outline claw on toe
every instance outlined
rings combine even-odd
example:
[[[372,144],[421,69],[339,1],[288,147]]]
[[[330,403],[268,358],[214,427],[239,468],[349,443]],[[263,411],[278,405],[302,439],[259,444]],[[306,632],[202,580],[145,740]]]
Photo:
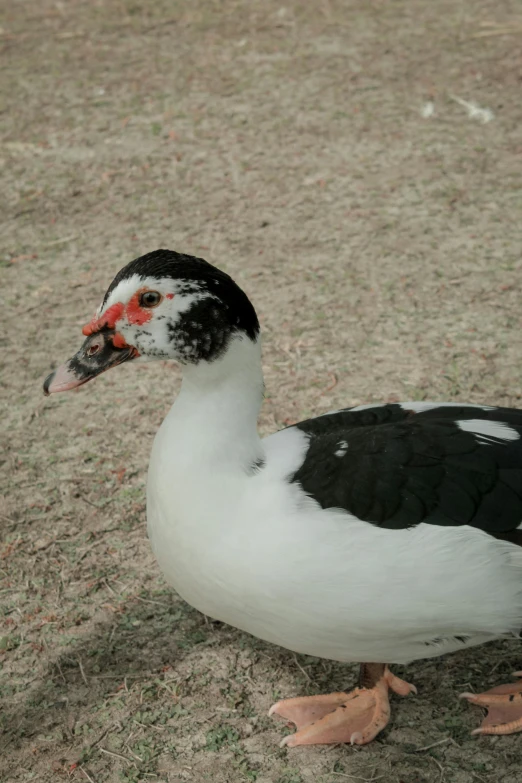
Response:
[[[360,732],[353,732],[350,738],[350,745],[363,744],[363,734]]]

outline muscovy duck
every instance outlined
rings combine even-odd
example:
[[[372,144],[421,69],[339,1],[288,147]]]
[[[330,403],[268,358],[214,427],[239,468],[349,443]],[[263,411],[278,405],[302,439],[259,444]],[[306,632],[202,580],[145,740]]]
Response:
[[[116,275],[92,321],[82,330],[86,338],[79,352],[45,380],[46,394],[75,388],[114,366],[130,360],[174,359],[184,367],[181,391],[155,438],[148,475],[147,516],[151,544],[166,578],[185,600],[205,614],[296,652],[335,660],[362,662],[359,686],[352,691],[282,700],[269,711],[295,724],[298,730],[282,741],[289,746],[318,743],[368,743],[389,722],[389,690],[405,696],[416,689],[393,674],[387,666],[447,653],[521,632],[522,617],[522,411],[491,406],[417,402],[361,406],[328,413],[296,424],[263,439],[258,436],[257,419],[264,391],[258,318],[248,297],[228,275],[201,259],[163,249],[133,260]],[[506,734],[522,730],[522,680],[465,698],[489,711],[477,733]]]

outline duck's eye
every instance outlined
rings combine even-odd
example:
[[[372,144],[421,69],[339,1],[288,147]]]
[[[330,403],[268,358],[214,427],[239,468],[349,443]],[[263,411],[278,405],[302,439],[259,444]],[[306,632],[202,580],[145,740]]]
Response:
[[[152,308],[158,306],[162,300],[162,296],[159,292],[150,290],[144,292],[140,295],[139,302],[140,306],[146,308]]]

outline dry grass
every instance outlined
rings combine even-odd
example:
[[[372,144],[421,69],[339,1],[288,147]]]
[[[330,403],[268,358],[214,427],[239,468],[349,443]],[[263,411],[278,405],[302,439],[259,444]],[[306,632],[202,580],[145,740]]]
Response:
[[[0,557],[2,738],[0,764],[4,781],[194,781],[278,783],[331,783],[380,779],[388,783],[515,783],[520,780],[522,736],[474,740],[468,735],[479,716],[455,698],[459,690],[492,686],[520,667],[520,644],[508,642],[408,668],[420,696],[395,702],[392,725],[367,748],[277,749],[282,729],[264,716],[277,696],[346,686],[355,674],[352,668],[292,655],[201,617],[164,586],[145,537],[144,480],[152,437],[177,391],[180,373],[170,366],[122,367],[75,394],[43,400],[40,383],[53,365],[77,349],[81,330],[118,267],[134,256],[163,245],[203,256],[231,272],[252,296],[263,322],[268,395],[260,422],[265,432],[324,409],[365,401],[433,398],[520,405],[520,304],[522,175],[520,169],[520,41],[516,35],[475,36],[483,20],[502,30],[518,17],[516,2],[385,2],[326,0],[315,3],[186,1],[5,2],[0,41],[6,60],[0,155],[3,167],[2,291],[5,460]],[[451,94],[492,110],[494,121],[473,122]],[[435,106],[431,117],[420,116],[427,100]]]

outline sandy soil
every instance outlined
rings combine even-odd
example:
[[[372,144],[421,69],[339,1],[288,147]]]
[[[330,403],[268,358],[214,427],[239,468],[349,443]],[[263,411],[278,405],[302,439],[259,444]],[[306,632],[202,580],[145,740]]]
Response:
[[[179,370],[165,364],[122,367],[73,394],[43,399],[40,384],[47,373],[81,344],[80,327],[92,314],[112,276],[128,259],[162,246],[204,256],[236,277],[256,303],[263,325],[267,396],[260,424],[265,432],[325,409],[367,401],[433,399],[522,405],[520,317],[522,250],[521,5],[503,0],[389,2],[198,0],[179,2],[132,0],[6,0],[0,25],[3,55],[2,162],[2,419],[7,465],[3,473],[0,560],[2,726],[0,776],[3,781],[184,781],[306,783],[382,780],[386,783],[515,783],[521,779],[522,737],[471,739],[479,714],[455,697],[462,689],[484,689],[507,679],[521,664],[521,647],[515,640],[407,667],[419,696],[394,701],[392,724],[371,746],[278,750],[284,729],[265,716],[275,698],[348,686],[356,668],[289,654],[204,618],[168,590],[150,553],[145,532],[144,485],[151,439],[180,386]],[[472,102],[491,113],[480,114],[459,101]]]

